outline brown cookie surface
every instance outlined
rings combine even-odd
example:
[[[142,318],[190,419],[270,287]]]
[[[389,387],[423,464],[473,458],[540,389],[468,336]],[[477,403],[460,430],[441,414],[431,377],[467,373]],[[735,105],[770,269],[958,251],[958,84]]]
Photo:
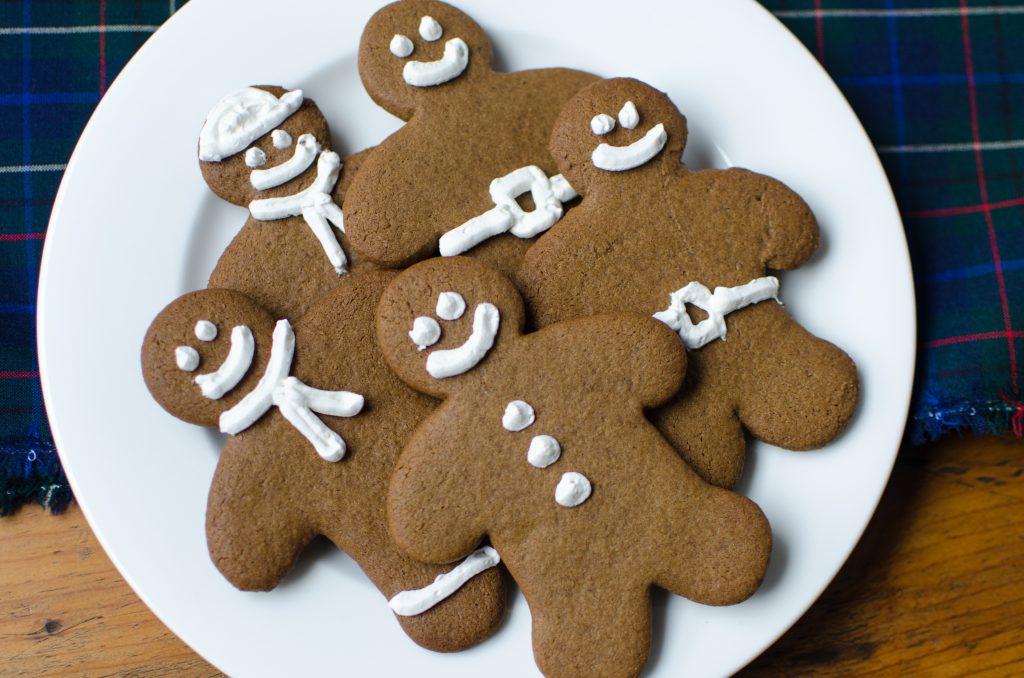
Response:
[[[819,226],[804,201],[779,181],[741,169],[692,171],[680,163],[686,140],[686,121],[666,95],[634,79],[600,81],[580,92],[561,113],[551,136],[551,150],[560,170],[584,197],[578,206],[541,238],[526,256],[515,278],[540,326],[599,312],[632,312],[675,316],[673,321],[699,333],[708,314],[691,303],[671,302],[670,295],[695,282],[705,287],[707,294],[700,303],[719,310],[726,336],[713,332],[703,347],[690,346],[688,376],[682,392],[655,412],[652,419],[677,450],[709,482],[729,488],[740,478],[745,454],[744,427],[761,440],[795,450],[819,447],[837,436],[849,422],[859,397],[856,367],[844,351],[802,329],[771,296],[768,270],[797,268],[816,251]],[[754,280],[761,286],[759,299],[729,310],[727,297]],[[718,286],[738,290],[715,293]],[[694,300],[703,296],[693,287]],[[677,315],[685,307],[686,321]]]
[[[378,300],[394,273],[370,272],[345,277],[297,323],[292,331],[293,358],[287,361],[288,321],[272,322],[266,312],[240,293],[212,289],[192,294],[175,301],[157,317],[144,343],[143,366],[154,397],[175,415],[187,410],[180,402],[209,400],[191,420],[217,424],[232,435],[224,446],[211,487],[207,512],[207,539],[213,562],[229,581],[243,590],[266,590],[275,587],[291,568],[299,551],[316,535],[324,535],[351,556],[388,599],[401,591],[425,587],[453,566],[423,565],[400,552],[387,532],[385,509],[388,482],[402,446],[416,425],[436,406],[434,401],[409,389],[388,370],[374,339],[374,317]],[[445,651],[464,649],[490,635],[503,615],[503,591],[499,569],[493,568],[475,576],[448,598],[419,615],[397,617],[401,625],[416,642],[431,649]],[[189,379],[171,382],[165,373],[177,368],[174,343],[185,340],[198,319],[213,321],[223,335],[229,325],[240,322],[251,328],[256,355],[243,381],[217,401],[204,398]],[[258,403],[262,394],[256,382],[270,384],[263,410],[257,407],[248,426],[233,427],[245,402]],[[204,350],[200,363],[214,363],[223,351]]]
[[[486,535],[522,589],[533,616],[533,646],[538,665],[547,676],[636,676],[645,662],[650,640],[649,588],[654,584],[704,604],[736,603],[752,594],[765,572],[772,542],[767,520],[753,502],[700,480],[644,416],[643,410],[668,400],[681,384],[687,358],[676,336],[656,320],[636,314],[605,314],[558,323],[531,334],[522,334],[524,306],[511,281],[474,260],[458,257],[421,262],[400,275],[385,291],[378,310],[377,330],[384,357],[400,377],[419,391],[443,397],[445,401],[416,431],[404,449],[392,482],[388,501],[391,529],[398,543],[414,557],[444,563],[470,552]],[[439,318],[440,336],[422,350],[407,332],[423,317]],[[462,296],[466,310],[453,320],[443,319],[441,296],[453,292]]]
[[[496,207],[488,192],[492,181],[523,167],[536,166],[550,177],[558,172],[546,148],[551,126],[565,101],[596,77],[577,71],[559,68],[499,74],[491,69],[492,48],[485,32],[470,18],[450,5],[434,0],[401,0],[378,11],[370,20],[360,42],[359,71],[369,95],[384,108],[408,123],[374,150],[347,192],[344,207],[349,238],[356,253],[387,267],[403,266],[437,253],[440,236]],[[465,252],[507,272],[512,271],[532,241],[504,233],[483,241]],[[405,75],[415,62],[442,71],[452,54],[465,54],[464,68],[451,67],[455,76],[436,85],[410,84]],[[423,28],[427,18],[433,20],[441,34]],[[405,50],[392,48],[394,40],[406,39]]]
[[[256,218],[252,213],[220,258],[209,280],[209,287],[241,291],[260,303],[275,317],[300,318],[315,300],[334,287],[342,275],[377,268],[354,254],[342,229],[339,207],[336,223],[324,219],[319,233],[310,222],[318,217],[294,209],[271,218]],[[333,153],[329,126],[314,100],[305,97],[296,110],[250,143],[243,150],[214,161],[203,160],[204,148],[200,145],[200,169],[211,190],[220,197],[236,205],[251,208],[255,202],[298,195],[320,182],[332,204],[340,206],[344,195],[368,151],[357,153],[339,162],[336,180],[332,183],[326,179],[329,169],[324,157]],[[258,189],[253,182],[260,172],[278,171],[305,158],[309,165],[283,182],[263,176]],[[287,96],[289,91],[273,85],[254,88],[280,98]],[[342,249],[333,261],[327,251],[336,245]],[[251,162],[250,153],[256,153],[259,164]],[[339,275],[339,257],[345,262]],[[212,124],[209,119],[203,131]],[[219,112],[216,106],[210,115]]]

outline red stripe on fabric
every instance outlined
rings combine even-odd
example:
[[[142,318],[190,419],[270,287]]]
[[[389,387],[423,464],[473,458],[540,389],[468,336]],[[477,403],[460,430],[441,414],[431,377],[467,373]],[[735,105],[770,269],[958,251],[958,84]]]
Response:
[[[825,50],[822,5],[821,0],[814,0],[814,11],[816,32],[817,50],[817,57],[820,63],[824,63]]]
[[[1024,403],[1008,398],[1004,393],[1000,392],[1000,398],[1017,409],[1011,419],[1012,432],[1019,438],[1024,437]]]
[[[932,348],[956,344],[986,340],[999,339],[1005,338],[1012,343],[1013,339],[1024,339],[1024,331],[995,331],[997,332],[977,333],[945,338],[931,341],[921,344],[925,348]]]
[[[105,93],[107,82],[107,78],[105,20],[106,4],[106,0],[100,0],[99,9],[99,32],[98,36],[99,42],[99,91],[101,96]]]
[[[29,371],[0,371],[0,379],[33,379],[39,377],[39,372]]]
[[[1024,198],[1017,198],[991,203],[958,207],[903,212],[903,216],[911,218],[920,218],[942,216],[952,216],[969,214],[1006,208],[1024,205]]]
[[[980,193],[1000,298],[1010,360],[1011,382],[1014,393],[1019,393],[1017,374],[1017,361],[1008,299],[998,243],[990,208],[981,147],[979,119],[977,101],[977,90],[974,78],[974,71],[970,36],[967,0],[960,0],[961,24],[969,97],[971,124],[974,147],[976,169]]]
[[[45,233],[16,233],[12,234],[0,234],[0,242],[26,241],[29,240],[41,240],[45,238]]]

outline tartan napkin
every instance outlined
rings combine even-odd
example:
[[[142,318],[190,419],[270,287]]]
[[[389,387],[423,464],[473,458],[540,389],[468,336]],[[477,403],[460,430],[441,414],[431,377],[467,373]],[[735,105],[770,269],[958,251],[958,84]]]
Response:
[[[763,0],[763,4],[790,28],[825,66],[852,104],[877,147],[901,207],[913,259],[919,316],[919,364],[908,435],[915,444],[953,430],[1021,435],[1024,416],[1021,389],[1024,350],[1024,99],[1024,5],[938,0]],[[149,36],[183,0],[0,0],[0,516],[29,500],[59,512],[71,497],[51,440],[41,398],[35,347],[35,302],[40,252],[52,203],[63,170],[83,126],[112,79]]]

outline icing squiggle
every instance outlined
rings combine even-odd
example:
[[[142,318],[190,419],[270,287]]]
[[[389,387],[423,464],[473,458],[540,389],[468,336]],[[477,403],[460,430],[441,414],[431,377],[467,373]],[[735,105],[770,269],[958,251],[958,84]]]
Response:
[[[497,335],[500,323],[500,313],[495,305],[488,303],[481,303],[475,308],[472,334],[462,345],[453,349],[435,351],[428,356],[426,363],[426,370],[432,377],[440,379],[458,375],[466,372],[476,366],[486,355],[491,348]]]
[[[202,161],[218,162],[243,150],[254,141],[272,130],[298,110],[303,102],[303,91],[297,90],[287,92],[279,98],[264,90],[252,87],[246,87],[227,95],[218,102],[209,113],[200,134],[199,147],[199,156]]]
[[[719,338],[725,340],[727,331],[725,316],[744,307],[772,299],[778,301],[779,282],[777,278],[769,276],[755,279],[748,283],[733,287],[716,287],[713,294],[706,286],[698,282],[691,282],[682,288],[670,294],[670,306],[663,311],[655,313],[653,317],[663,322],[678,333],[688,350],[698,349]],[[686,304],[691,304],[705,311],[709,316],[694,326],[686,311]]]
[[[309,168],[322,148],[313,134],[303,134],[298,139],[293,156],[281,164],[262,170],[253,170],[250,174],[251,185],[257,190],[261,191],[281,185],[300,175]]]
[[[420,589],[402,591],[389,600],[389,606],[398,616],[412,616],[420,614],[430,609],[453,594],[473,577],[500,563],[500,556],[494,548],[486,546],[473,552],[450,572],[441,574],[429,585]]]
[[[468,250],[489,238],[507,232],[521,238],[531,238],[551,228],[564,214],[562,203],[578,196],[561,174],[550,178],[537,166],[525,166],[490,182],[489,194],[496,207],[443,234],[438,242],[441,256],[455,256]],[[529,191],[535,204],[535,210],[526,213],[518,204],[516,198]]]
[[[610,145],[606,143],[601,144],[592,152],[592,161],[595,167],[608,171],[624,171],[636,168],[646,163],[655,157],[663,148],[667,140],[667,134],[663,124],[659,123],[647,132],[644,137],[624,147]]]
[[[405,64],[403,71],[403,78],[407,84],[417,87],[428,87],[440,85],[460,76],[468,66],[469,56],[469,49],[466,43],[460,38],[454,38],[446,42],[443,57],[437,60],[428,62],[412,61]]]
[[[277,406],[284,417],[308,440],[323,459],[330,462],[340,461],[347,450],[342,437],[324,424],[314,413],[345,417],[356,416],[362,409],[365,400],[361,394],[344,391],[327,391],[308,386],[289,374],[294,354],[295,342],[294,333],[288,320],[280,319],[274,329],[270,357],[265,371],[255,388],[233,407],[223,412],[218,420],[221,432],[234,435],[248,428],[267,412],[271,406]]]
[[[347,259],[328,222],[332,223],[344,233],[344,223],[342,211],[333,201],[331,194],[340,174],[341,160],[337,153],[330,151],[321,154],[317,164],[317,175],[312,184],[301,192],[288,196],[255,200],[249,204],[250,212],[255,219],[263,221],[280,219],[285,217],[302,215],[323,248],[328,259],[338,274],[343,274],[346,269]]]
[[[242,380],[251,366],[255,349],[255,342],[251,331],[246,325],[233,327],[230,338],[231,345],[228,355],[218,369],[213,372],[199,375],[195,377],[194,381],[200,388],[203,395],[208,399],[217,400],[230,391]]]

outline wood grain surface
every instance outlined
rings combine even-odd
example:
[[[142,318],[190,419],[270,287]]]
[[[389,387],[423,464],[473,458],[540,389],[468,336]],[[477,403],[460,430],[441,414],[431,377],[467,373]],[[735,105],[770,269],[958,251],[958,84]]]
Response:
[[[1024,446],[1019,441],[985,438],[948,440],[925,448],[903,450],[878,512],[856,551],[833,584],[797,625],[741,674],[745,676],[1024,676]],[[0,522],[0,676],[213,676],[221,675],[167,630],[138,599],[108,561],[77,507],[55,518],[31,506]]]

